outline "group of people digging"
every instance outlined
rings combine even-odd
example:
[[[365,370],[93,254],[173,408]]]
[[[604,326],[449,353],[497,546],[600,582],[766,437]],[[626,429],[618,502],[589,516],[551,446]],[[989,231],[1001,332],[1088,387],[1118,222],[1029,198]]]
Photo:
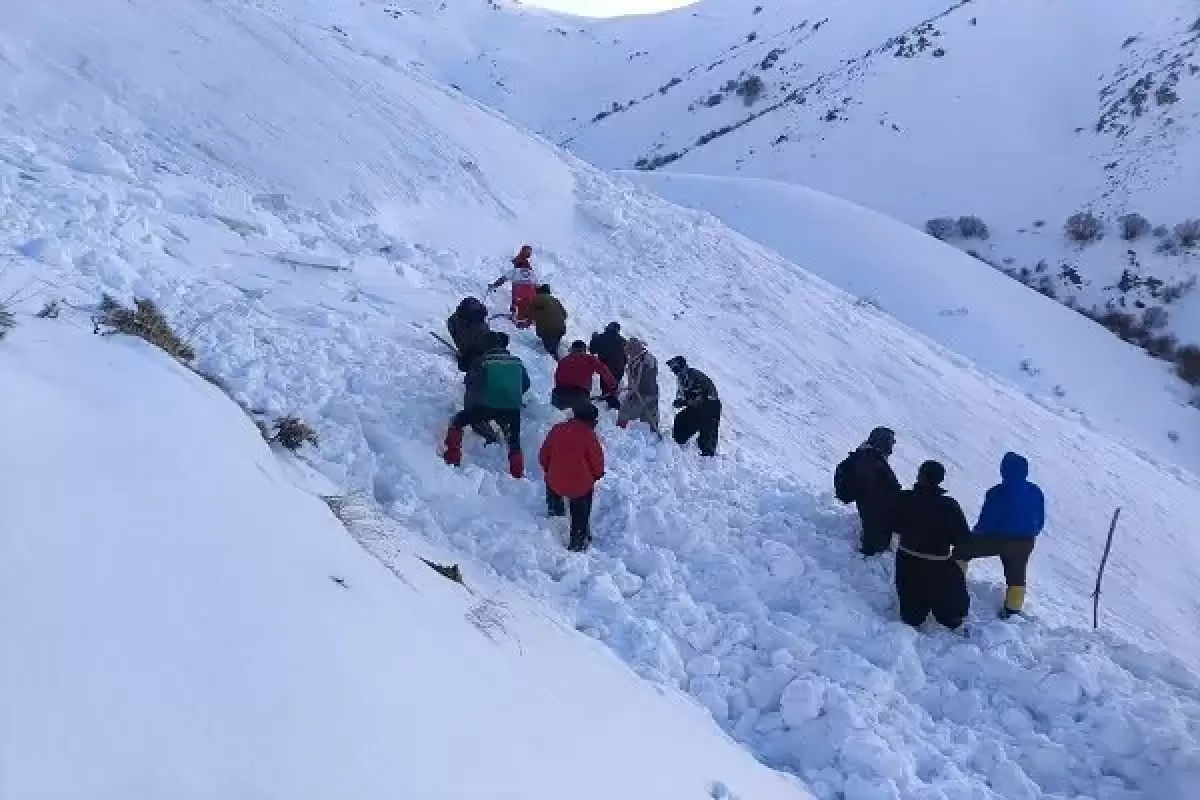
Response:
[[[605,472],[603,449],[595,432],[600,413],[593,401],[600,400],[617,413],[616,423],[620,429],[639,421],[660,437],[658,363],[643,340],[623,337],[619,323],[611,322],[588,342],[573,340],[566,354],[560,353],[569,314],[547,284],[539,284],[531,262],[532,248],[526,244],[512,261],[512,269],[488,286],[489,294],[508,281],[512,288],[509,318],[519,330],[533,327],[546,352],[556,360],[550,405],[571,415],[553,427],[539,450],[539,463],[545,475],[547,508],[550,516],[570,516],[570,550],[584,551],[590,543],[590,515],[595,486]],[[488,307],[476,297],[465,297],[446,323],[461,371],[465,373],[464,407],[452,417],[444,442],[444,459],[448,465],[460,466],[464,433],[467,426],[491,444],[503,437],[508,448],[509,470],[511,477],[522,478],[526,467],[521,442],[521,411],[532,382],[522,361],[509,352],[510,335],[491,329]],[[665,362],[678,381],[672,438],[683,446],[695,436],[702,456],[716,455],[722,406],[712,379],[677,356]],[[593,382],[598,378],[601,395],[593,397]]]
[[[978,521],[972,530],[960,506],[941,486],[946,474],[943,464],[929,460],[920,465],[914,487],[904,491],[888,461],[895,447],[896,435],[891,429],[883,427],[872,430],[865,443],[847,456],[834,471],[834,491],[840,502],[856,504],[862,526],[860,553],[869,557],[890,550],[893,536],[898,535],[895,580],[902,621],[917,628],[931,615],[946,628],[961,629],[969,612],[970,600],[966,585],[966,574],[971,560],[999,556],[1008,586],[1000,616],[1006,618],[1022,612],[1025,601],[1027,569],[1036,539],[1045,526],[1045,502],[1042,490],[1028,479],[1029,465],[1025,458],[1013,452],[1005,453],[1000,464],[1001,482],[987,491]]]

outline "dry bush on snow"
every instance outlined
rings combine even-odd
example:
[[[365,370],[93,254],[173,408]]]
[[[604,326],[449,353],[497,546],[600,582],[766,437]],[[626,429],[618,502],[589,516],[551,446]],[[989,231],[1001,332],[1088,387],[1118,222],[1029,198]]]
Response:
[[[1182,380],[1193,386],[1200,386],[1200,347],[1193,345],[1188,345],[1177,349],[1175,361],[1177,373]]]
[[[4,339],[10,331],[16,327],[16,319],[13,313],[4,305],[0,302],[0,342]]]
[[[957,225],[960,234],[963,238],[987,240],[990,236],[990,232],[987,226],[981,218],[971,215],[967,215],[958,217]]]
[[[318,448],[318,435],[315,429],[295,416],[287,415],[276,420],[273,425],[274,432],[271,439],[290,451],[297,451],[307,443]]]
[[[746,106],[752,106],[761,96],[765,88],[764,82],[760,76],[754,75],[750,75],[741,81],[736,90],[736,94],[742,98]]]
[[[1128,241],[1135,241],[1149,234],[1152,230],[1152,225],[1143,215],[1136,213],[1129,213],[1121,216],[1118,220],[1122,239]]]
[[[168,321],[153,301],[146,299],[135,299],[135,308],[131,310],[122,306],[109,295],[104,295],[96,325],[111,329],[105,333],[118,333],[138,337],[158,347],[172,356],[184,362],[189,362],[195,358],[194,349],[175,333]]]
[[[1175,225],[1174,232],[1176,237],[1181,246],[1191,248],[1200,245],[1200,219],[1190,219]]]
[[[958,221],[952,218],[946,217],[941,218],[934,218],[927,221],[925,225],[925,230],[927,234],[941,241],[945,241],[960,236],[960,231]]]
[[[1084,243],[1095,241],[1101,238],[1103,234],[1103,222],[1091,212],[1079,212],[1070,216],[1064,225],[1064,234],[1073,241]]]

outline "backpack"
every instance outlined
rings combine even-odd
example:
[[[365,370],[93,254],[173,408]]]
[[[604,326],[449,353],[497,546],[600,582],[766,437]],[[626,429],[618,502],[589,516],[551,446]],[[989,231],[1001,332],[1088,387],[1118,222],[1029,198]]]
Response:
[[[852,452],[837,465],[834,475],[834,491],[837,498],[842,504],[848,504],[856,501],[857,497],[856,475],[857,471],[857,452]]]

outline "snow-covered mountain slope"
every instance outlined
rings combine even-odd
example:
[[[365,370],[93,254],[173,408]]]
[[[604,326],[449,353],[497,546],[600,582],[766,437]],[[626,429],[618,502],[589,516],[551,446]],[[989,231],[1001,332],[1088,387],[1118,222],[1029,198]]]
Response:
[[[1200,415],[1188,404],[1189,392],[1164,363],[1119,340],[1087,318],[1024,287],[981,262],[876,212],[792,184],[748,179],[663,173],[628,173],[629,178],[673,202],[710,213],[741,232],[883,311],[1025,390],[1051,408],[1077,413],[1082,424],[1121,434],[1132,449],[1142,449],[1196,472],[1200,467]]]
[[[448,582],[407,551],[382,565],[348,535],[321,500],[296,486],[297,470],[267,447],[253,424],[219,391],[140,341],[97,338],[65,317],[58,322],[27,322],[0,349],[5,478],[0,487],[4,523],[0,565],[0,705],[0,792],[5,798],[252,797],[277,798],[532,798],[628,796],[805,798],[807,793],[760,765],[716,728],[701,709],[642,681],[601,647],[568,629],[510,589],[469,573],[470,589]]]
[[[305,457],[328,480],[365,497],[404,534],[384,531],[368,543],[389,564],[395,551],[449,549],[471,575],[515,584],[606,645],[643,676],[702,702],[721,726],[768,764],[796,774],[821,798],[1072,797],[1183,799],[1200,763],[1197,615],[1200,488],[1192,474],[1162,465],[914,332],[702,214],[680,209],[562,154],[408,66],[423,50],[382,53],[328,19],[361,12],[333,3],[196,4],[174,0],[138,7],[102,0],[76,4],[21,4],[0,27],[0,246],[11,258],[3,279],[31,313],[48,294],[87,309],[104,294],[153,297],[195,345],[198,363],[248,408],[298,415],[317,426],[321,447]],[[708,462],[639,431],[618,432],[607,414],[600,427],[611,465],[597,497],[594,551],[586,556],[565,554],[560,531],[543,518],[540,474],[516,482],[504,476],[503,454],[471,440],[462,470],[446,469],[437,452],[446,421],[460,401],[461,377],[431,335],[460,297],[496,276],[521,241],[534,243],[536,265],[569,307],[572,337],[617,318],[662,358],[681,352],[716,379],[727,407],[720,458]],[[1001,588],[994,564],[972,570],[972,638],[910,631],[895,620],[888,562],[855,557],[855,523],[827,494],[833,464],[877,423],[901,432],[895,466],[906,481],[925,457],[946,461],[949,487],[973,515],[1007,448],[1026,453],[1050,498],[1050,522],[1032,565],[1030,618],[1009,625],[993,619]],[[552,363],[524,331],[513,342],[533,373],[523,441],[531,453],[559,414],[547,404]],[[1125,508],[1105,588],[1101,634],[1078,630],[1090,619],[1090,587],[1111,509]]]
[[[1185,0],[1156,0],[1151,4],[968,0],[910,0],[866,3],[705,0],[682,10],[646,18],[598,21],[565,20],[502,6],[485,13],[471,4],[441,4],[369,33],[419,39],[425,67],[604,167],[664,169],[700,174],[749,176],[798,183],[856,202],[921,228],[931,218],[976,215],[988,223],[991,239],[962,243],[992,262],[1085,307],[1112,305],[1136,313],[1149,306],[1169,308],[1168,328],[1188,342],[1200,341],[1200,301],[1173,302],[1170,289],[1198,275],[1195,247],[1180,247],[1173,228],[1200,215],[1200,191],[1191,177],[1200,165],[1197,77],[1200,73],[1200,10]],[[1094,211],[1108,227],[1106,241],[1082,247],[1062,234],[1067,217],[1084,209]],[[1118,217],[1131,212],[1142,213],[1161,234],[1130,243],[1119,240]],[[446,28],[457,31],[456,47],[442,47]]]

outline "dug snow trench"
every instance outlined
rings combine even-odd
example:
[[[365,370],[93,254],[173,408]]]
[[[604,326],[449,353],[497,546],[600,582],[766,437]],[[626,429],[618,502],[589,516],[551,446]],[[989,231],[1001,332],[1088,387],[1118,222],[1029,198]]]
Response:
[[[125,800],[130,797],[215,798],[559,798],[806,798],[800,786],[757,763],[682,696],[655,690],[597,644],[559,625],[517,592],[476,579],[473,594],[437,575],[408,552],[393,554],[388,571],[351,539],[320,500],[293,485],[300,471],[264,444],[253,424],[221,393],[141,342],[99,339],[71,325],[30,320],[0,346],[0,430],[4,476],[0,491],[0,795],[9,800]]]
[[[1195,677],[1162,647],[1196,663],[1200,493],[1190,473],[1157,464],[880,314],[703,215],[678,209],[566,157],[401,65],[357,50],[335,31],[261,6],[162,1],[147,7],[97,0],[83,4],[21,4],[0,29],[0,246],[13,257],[4,283],[42,287],[83,309],[107,293],[154,298],[197,346],[199,367],[218,378],[248,407],[298,415],[318,426],[321,448],[305,457],[335,484],[366,494],[406,532],[370,543],[387,560],[395,547],[449,547],[463,557],[469,583],[501,575],[546,601],[566,621],[600,638],[642,675],[688,692],[765,762],[798,773],[822,798],[1179,798],[1196,774],[1200,708]],[[471,440],[462,471],[441,464],[437,444],[460,398],[461,378],[430,334],[464,293],[480,293],[518,243],[533,239],[537,266],[571,310],[572,337],[615,319],[649,341],[661,360],[681,352],[715,379],[727,404],[721,457],[712,462],[602,422],[611,468],[598,496],[594,553],[566,555],[559,532],[545,523],[537,469],[523,482],[505,477],[503,454]],[[852,520],[826,496],[832,464],[880,422],[902,432],[895,466],[905,478],[928,456],[947,463],[950,488],[973,514],[1004,450],[1024,451],[1049,494],[1051,522],[1032,565],[1031,620],[1005,625],[991,619],[1000,591],[994,566],[973,570],[976,607],[971,640],[910,632],[893,619],[889,566],[856,559]],[[1111,509],[1120,503],[1127,511],[1106,594],[1105,627],[1124,639],[1056,627],[1087,619],[1089,583]],[[513,345],[534,373],[524,439],[530,454],[557,416],[547,403],[551,363],[526,332]]]

